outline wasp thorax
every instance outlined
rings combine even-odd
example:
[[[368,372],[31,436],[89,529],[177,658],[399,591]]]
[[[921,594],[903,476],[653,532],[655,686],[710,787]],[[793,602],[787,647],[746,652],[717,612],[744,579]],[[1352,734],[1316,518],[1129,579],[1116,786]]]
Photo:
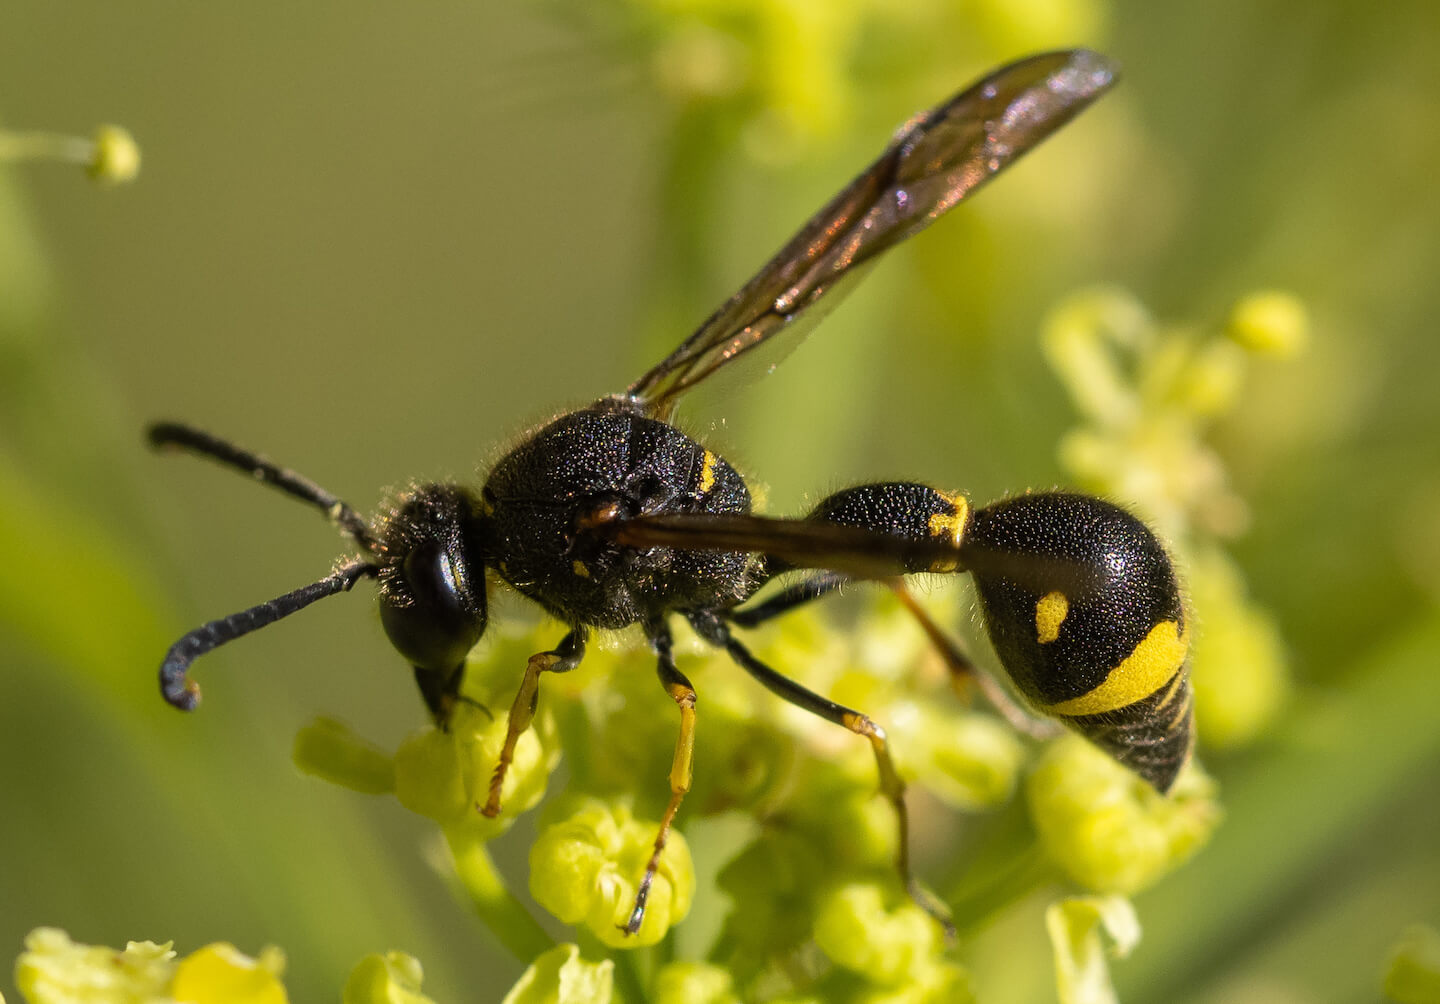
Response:
[[[445,673],[460,665],[484,631],[487,620],[483,561],[472,546],[469,532],[473,508],[469,494],[455,485],[428,485],[403,495],[378,528],[381,621],[393,646],[415,666]]]

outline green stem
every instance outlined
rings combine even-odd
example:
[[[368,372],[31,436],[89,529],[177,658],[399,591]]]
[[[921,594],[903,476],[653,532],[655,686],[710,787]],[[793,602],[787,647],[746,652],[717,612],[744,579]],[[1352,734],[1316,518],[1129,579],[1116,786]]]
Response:
[[[504,947],[523,963],[528,964],[539,955],[553,947],[555,943],[511,891],[496,868],[485,843],[450,832],[445,833],[459,881],[481,919]]]
[[[0,162],[18,162],[28,160],[55,160],[87,165],[95,156],[95,144],[91,139],[43,132],[16,132],[0,131]]]

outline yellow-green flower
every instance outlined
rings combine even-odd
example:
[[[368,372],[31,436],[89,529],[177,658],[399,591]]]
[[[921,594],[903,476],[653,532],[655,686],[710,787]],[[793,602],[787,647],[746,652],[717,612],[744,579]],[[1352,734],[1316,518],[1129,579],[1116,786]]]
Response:
[[[883,888],[874,883],[853,883],[834,888],[821,901],[815,922],[814,940],[832,961],[874,983],[894,987],[909,983],[915,975],[936,961],[942,945],[942,933],[935,920],[907,898],[895,901],[904,892],[893,887]]]
[[[1135,910],[1128,900],[1118,896],[1066,898],[1047,907],[1045,918],[1053,949],[1056,973],[1057,997],[1061,1004],[1115,1004],[1118,1000],[1110,980],[1108,958],[1125,958],[1140,940],[1140,926]]]
[[[123,951],[74,943],[63,930],[39,927],[26,938],[26,949],[16,964],[16,984],[28,1004],[164,1004],[172,1001],[187,1004],[284,1004],[288,999],[280,978],[284,967],[284,955],[276,948],[265,948],[256,959],[248,957],[227,943],[213,943],[177,960],[170,943],[130,942]]]
[[[1278,291],[1262,291],[1246,295],[1233,308],[1226,324],[1226,335],[1250,352],[1287,358],[1303,350],[1308,343],[1310,335],[1310,320],[1305,305],[1295,295]]]
[[[1025,784],[1029,807],[1043,850],[1074,882],[1097,892],[1130,895],[1143,889],[1186,860],[1207,841],[1221,817],[1213,781],[1193,762],[1183,770],[1169,795],[1160,795],[1135,775],[1077,735],[1066,735],[1048,745]]]
[[[276,948],[264,948],[256,959],[249,958],[228,943],[215,943],[204,947],[178,961],[170,990],[171,997],[186,1004],[284,1004],[289,999],[280,980],[284,966],[284,955]]]
[[[383,955],[375,953],[364,958],[351,973],[345,985],[342,996],[342,1004],[433,1004],[430,998],[420,992],[423,978],[423,970],[418,960],[406,953],[390,952]]]
[[[1207,746],[1224,749],[1242,746],[1255,739],[1281,710],[1290,689],[1283,643],[1273,619],[1247,597],[1245,580],[1232,560],[1216,547],[1199,548],[1191,556],[1188,575],[1190,599],[1199,626],[1190,664],[1198,732]]]
[[[590,962],[581,958],[578,947],[572,944],[561,944],[539,956],[505,997],[502,1004],[608,1004],[612,1000],[614,963],[609,960]]]
[[[448,728],[426,727],[405,740],[395,754],[395,795],[406,807],[445,826],[472,829],[491,837],[506,828],[517,816],[534,807],[544,795],[550,774],[559,762],[559,749],[554,739],[552,719],[542,708],[531,728],[520,735],[502,789],[501,815],[491,820],[481,813],[506,735],[508,721],[505,715],[494,716],[481,707],[463,702],[457,705]]]
[[[634,906],[639,883],[650,858],[659,825],[657,821],[635,820],[626,804],[581,797],[548,813],[552,821],[543,827],[530,851],[530,890],[535,900],[565,923],[584,925],[603,943],[613,948],[633,948],[654,944],[689,913],[696,878],[688,847],[680,832],[671,830],[648,896],[644,917],[638,932],[630,936],[623,930]]]
[[[44,927],[33,930],[25,939],[25,950],[17,961],[15,975],[17,988],[29,1004],[58,1004],[62,1002],[106,1002],[143,1004],[166,997],[175,966],[172,943],[130,942],[123,951],[74,943],[64,931]]]
[[[91,178],[103,184],[118,184],[132,181],[139,173],[141,158],[139,146],[128,131],[116,125],[101,125],[93,136],[94,152],[86,168]]]
[[[675,962],[665,966],[657,973],[654,983],[653,1004],[740,1004],[741,998],[736,994],[732,975],[722,967],[702,962]]]

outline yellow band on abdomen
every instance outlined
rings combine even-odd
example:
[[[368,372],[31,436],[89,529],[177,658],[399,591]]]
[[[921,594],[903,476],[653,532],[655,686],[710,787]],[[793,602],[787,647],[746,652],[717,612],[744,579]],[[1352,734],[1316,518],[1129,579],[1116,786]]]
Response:
[[[1048,706],[1045,710],[1052,714],[1071,717],[1099,714],[1126,707],[1148,697],[1174,678],[1183,666],[1188,649],[1188,633],[1181,631],[1177,622],[1168,620],[1157,624],[1122,663],[1113,669],[1099,686],[1078,697]]]

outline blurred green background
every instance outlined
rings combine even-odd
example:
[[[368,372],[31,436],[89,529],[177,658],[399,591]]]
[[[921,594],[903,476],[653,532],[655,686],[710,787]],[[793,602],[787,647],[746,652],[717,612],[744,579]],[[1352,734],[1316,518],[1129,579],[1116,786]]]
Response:
[[[1249,751],[1214,760],[1229,818],[1202,857],[1138,901],[1146,941],[1115,973],[1124,1000],[1374,1000],[1385,953],[1409,922],[1440,922],[1440,375],[1431,327],[1440,312],[1440,8],[1423,0],[1374,7],[1332,2],[924,4],[589,4],[61,4],[14,0],[0,13],[0,123],[82,133],[107,120],[132,130],[146,156],[138,183],[102,192],[73,170],[42,164],[0,169],[0,960],[13,957],[30,927],[54,924],[91,943],[176,939],[184,951],[215,939],[285,948],[293,1000],[329,1000],[361,954],[398,947],[422,958],[436,1000],[497,1000],[522,969],[492,944],[416,852],[430,834],[421,819],[297,775],[288,755],[296,727],[327,712],[389,747],[423,720],[411,681],[359,596],[325,604],[213,657],[202,667],[207,702],[196,716],[176,715],[155,695],[154,666],[186,628],[324,575],[339,547],[314,514],[203,464],[152,456],[141,443],[147,420],[178,417],[265,450],[366,510],[409,478],[470,477],[526,427],[627,384],[725,297],[909,115],[1003,60],[1062,43],[1100,47],[1125,67],[1120,91],[938,228],[892,256],[774,376],[699,394],[682,419],[763,484],[777,512],[850,481],[904,475],[962,487],[979,500],[1061,481],[1054,444],[1072,418],[1034,338],[1046,307],[1080,283],[1119,282],[1165,319],[1215,325],[1233,299],[1259,286],[1291,289],[1312,309],[1314,342],[1300,360],[1256,366],[1242,407],[1215,435],[1254,520],[1234,546],[1256,597],[1279,618],[1298,682],[1287,721]],[[1008,916],[964,951],[985,1000],[1031,1000],[1051,979],[1038,908]],[[691,18],[734,25],[734,49],[685,34]],[[524,831],[499,846],[523,882]]]

